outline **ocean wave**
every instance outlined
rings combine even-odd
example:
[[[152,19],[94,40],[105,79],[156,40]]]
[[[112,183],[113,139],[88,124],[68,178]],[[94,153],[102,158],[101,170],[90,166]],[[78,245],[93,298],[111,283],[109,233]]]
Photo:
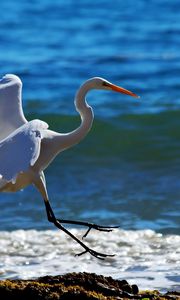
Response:
[[[98,274],[109,275],[115,278],[126,279],[132,283],[136,283],[142,288],[172,289],[176,287],[179,280],[179,257],[180,236],[176,235],[165,235],[149,230],[132,231],[118,229],[108,233],[92,231],[84,241],[91,247],[97,250],[106,253],[111,253],[116,255],[103,261],[93,258],[88,254],[75,258],[75,254],[79,253],[82,249],[70,238],[59,231],[52,231],[48,230],[44,231],[28,230],[4,231],[0,231],[0,278],[30,278],[49,274],[56,275],[74,271],[75,272],[95,272]],[[75,235],[81,237],[85,231],[74,229],[70,229]]]
[[[152,163],[159,163],[166,163],[179,162],[180,135],[179,131],[180,125],[180,110],[171,110],[153,114],[126,114],[107,118],[99,117],[95,118],[93,126],[87,137],[80,143],[81,145],[78,149],[79,156],[80,155],[96,157],[118,157],[123,160]],[[68,132],[74,129],[80,125],[80,118],[74,115],[46,114],[37,116],[41,119],[47,122],[52,130],[63,132]],[[28,119],[38,118],[33,114],[28,115]]]

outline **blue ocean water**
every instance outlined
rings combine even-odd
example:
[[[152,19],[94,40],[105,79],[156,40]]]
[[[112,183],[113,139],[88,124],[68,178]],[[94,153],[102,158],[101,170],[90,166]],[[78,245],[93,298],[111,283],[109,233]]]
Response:
[[[66,219],[76,219],[87,220],[105,224],[117,224],[124,230],[142,230],[149,229],[162,234],[179,235],[180,231],[179,203],[180,191],[180,67],[180,13],[178,0],[167,1],[163,0],[112,1],[102,0],[97,2],[81,0],[77,1],[41,0],[22,1],[2,0],[0,4],[1,15],[0,22],[0,74],[13,73],[19,76],[23,82],[23,106],[27,119],[39,118],[49,123],[51,129],[66,133],[79,125],[80,119],[74,107],[73,99],[76,91],[83,82],[92,76],[101,76],[140,95],[141,99],[134,99],[127,96],[104,91],[92,91],[87,98],[89,104],[93,106],[95,117],[93,128],[85,140],[75,147],[60,155],[47,170],[46,174],[50,199],[57,216],[62,216]],[[47,230],[53,228],[47,221],[41,197],[31,186],[17,194],[0,194],[1,223],[0,221],[0,231],[6,231],[25,229]]]

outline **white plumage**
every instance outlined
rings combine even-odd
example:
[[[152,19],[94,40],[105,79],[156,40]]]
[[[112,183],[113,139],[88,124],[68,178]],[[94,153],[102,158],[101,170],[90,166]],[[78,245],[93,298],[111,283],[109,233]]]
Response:
[[[43,137],[43,132],[48,128],[48,124],[42,121],[38,120],[34,120],[24,124],[13,132],[6,138],[0,142],[0,174],[2,179],[15,184],[18,174],[28,171],[31,166],[33,166],[39,157],[41,145],[41,140]]]
[[[1,79],[0,80],[0,141],[8,136],[8,135],[27,122],[27,121],[24,116],[22,108],[22,102],[21,98],[22,88],[22,83],[20,79],[20,78],[15,75],[11,74],[7,74]]]

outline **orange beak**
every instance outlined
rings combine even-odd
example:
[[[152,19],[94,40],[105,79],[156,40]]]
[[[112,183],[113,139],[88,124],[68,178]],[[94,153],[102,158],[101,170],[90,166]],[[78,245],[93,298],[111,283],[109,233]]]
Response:
[[[114,91],[125,94],[129,95],[133,97],[140,98],[139,96],[132,92],[128,90],[121,87],[117,86],[113,84],[109,84],[109,87]]]

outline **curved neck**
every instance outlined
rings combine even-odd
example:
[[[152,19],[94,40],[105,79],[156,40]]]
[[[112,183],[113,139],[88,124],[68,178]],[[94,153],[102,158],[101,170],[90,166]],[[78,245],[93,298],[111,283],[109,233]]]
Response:
[[[75,106],[77,111],[80,115],[81,119],[81,124],[78,128],[71,132],[67,134],[66,135],[68,141],[69,139],[69,143],[68,147],[69,147],[80,142],[87,134],[89,131],[91,129],[94,117],[93,111],[86,101],[86,95],[87,93],[91,88],[87,80],[87,82],[83,84],[77,92],[75,98]]]
[[[76,109],[79,113],[81,118],[81,123],[79,127],[73,131],[68,133],[58,133],[53,131],[47,130],[42,142],[41,154],[39,159],[35,166],[37,169],[44,170],[48,165],[55,157],[58,153],[77,144],[84,138],[91,128],[93,121],[94,116],[93,111],[86,101],[85,97],[88,91],[93,88],[87,80],[80,88],[76,94],[75,101],[75,105]],[[48,153],[47,151],[48,148]]]
[[[75,105],[76,109],[79,113],[81,118],[81,122],[80,126],[71,132],[62,134],[56,133],[51,133],[51,134],[53,138],[51,141],[51,148],[53,152],[54,152],[56,156],[59,152],[71,147],[74,145],[79,143],[87,134],[91,128],[93,121],[94,116],[92,108],[90,107],[86,101],[85,97],[87,93],[91,88],[91,86],[86,81],[80,88],[76,94],[75,101]]]

